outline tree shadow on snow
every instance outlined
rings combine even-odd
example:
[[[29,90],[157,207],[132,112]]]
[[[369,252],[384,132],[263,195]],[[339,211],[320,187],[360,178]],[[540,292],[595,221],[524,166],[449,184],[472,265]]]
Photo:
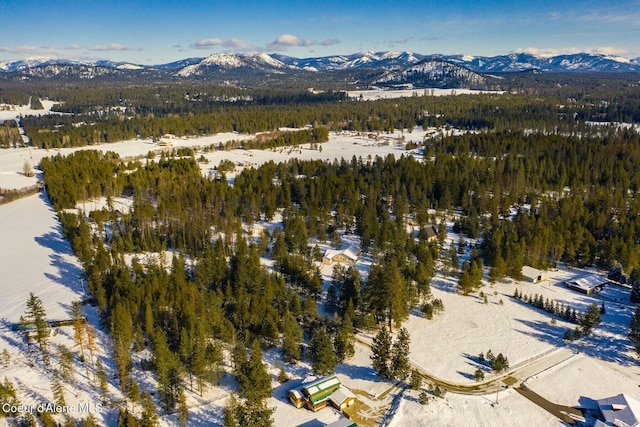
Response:
[[[210,426],[221,425],[224,417],[224,409],[223,407],[208,405],[210,406],[202,407],[198,408],[198,411],[193,411],[189,413],[188,425],[199,426]]]
[[[535,338],[543,342],[546,342],[558,347],[568,346],[591,357],[625,366],[635,366],[638,362],[632,355],[632,346],[625,333],[620,333],[620,325],[618,325],[617,334],[612,334],[613,330],[613,326],[605,324],[601,329],[600,325],[595,326],[592,333],[575,341],[566,341],[562,339],[564,334],[567,329],[563,326],[550,324],[547,322],[516,319],[515,320],[531,328],[538,332],[518,331],[524,334]],[[607,334],[599,334],[602,330]]]
[[[288,391],[293,388],[297,387],[301,385],[303,380],[301,378],[296,380],[289,380],[285,382],[280,384],[271,391],[273,391],[272,396],[277,400],[283,403],[290,403],[288,396]]]
[[[474,378],[474,375],[470,373],[466,372],[464,372],[459,370],[455,372],[466,379],[471,380],[475,379]]]
[[[39,194],[39,198],[44,202],[50,212],[55,212],[55,210],[52,203],[51,202],[46,191],[45,190],[41,190]]]
[[[430,284],[430,288],[449,293],[458,294],[459,292],[456,279],[452,278],[447,278],[447,280],[439,277],[435,277]]]
[[[75,292],[80,293],[82,290],[81,278],[83,273],[81,267],[65,258],[65,255],[71,256],[72,252],[69,243],[65,240],[56,232],[49,232],[35,238],[36,243],[43,247],[51,250],[52,252],[49,256],[51,266],[55,267],[55,273],[45,272],[44,274],[46,278],[64,286]]]
[[[325,425],[326,424],[316,419],[313,420],[311,420],[297,426],[298,427],[324,427]]]
[[[349,363],[343,363],[335,367],[335,373],[344,375],[354,380],[365,380],[375,382],[383,382],[383,380],[379,377],[377,373],[372,367],[368,366],[361,366],[353,365]]]

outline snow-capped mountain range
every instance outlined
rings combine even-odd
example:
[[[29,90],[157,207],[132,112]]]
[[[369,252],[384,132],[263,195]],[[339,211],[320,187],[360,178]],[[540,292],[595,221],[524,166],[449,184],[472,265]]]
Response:
[[[368,51],[349,55],[304,58],[302,59],[279,54],[245,54],[219,53],[203,58],[189,58],[165,64],[153,65],[145,65],[104,60],[93,62],[86,62],[58,59],[36,58],[32,59],[0,61],[0,73],[22,72],[34,68],[55,65],[71,65],[96,66],[108,68],[142,70],[173,70],[177,75],[187,77],[198,73],[199,69],[210,67],[231,69],[236,68],[288,69],[295,70],[322,71],[362,69],[397,69],[409,67],[425,59],[436,58],[462,66],[476,72],[519,72],[533,70],[552,72],[640,72],[640,58],[631,59],[590,53],[567,54],[547,57],[524,53],[516,53],[491,57],[462,55],[426,55],[404,51],[373,52]]]
[[[640,72],[640,58],[630,59],[590,53],[571,54],[546,57],[523,53],[519,53],[490,57],[462,55],[425,55],[409,52],[376,52],[368,51],[355,54],[307,58],[302,59],[278,54],[217,53],[204,58],[189,58],[165,64],[145,65],[104,60],[93,62],[84,62],[59,59],[34,59],[11,61],[0,61],[0,80],[22,81],[52,79],[68,81],[100,78],[112,81],[137,79],[170,80],[192,79],[239,82],[249,79],[272,79],[284,76],[308,75],[312,77],[314,73],[349,72],[366,72],[366,82],[358,78],[364,84],[405,85],[445,87],[482,86],[489,74],[513,72],[544,72],[567,73],[571,72],[630,73]]]

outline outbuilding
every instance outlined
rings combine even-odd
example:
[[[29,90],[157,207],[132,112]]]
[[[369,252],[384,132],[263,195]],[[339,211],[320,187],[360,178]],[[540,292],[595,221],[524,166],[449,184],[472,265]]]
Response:
[[[338,389],[333,392],[330,399],[333,406],[341,411],[355,403],[357,399],[354,393],[343,385],[341,385]]]
[[[538,283],[546,280],[545,272],[537,269],[530,266],[522,266],[522,274],[525,280],[534,283]]]
[[[591,274],[565,282],[566,286],[571,289],[584,294],[589,295],[599,292],[603,289],[607,282],[608,281],[601,276],[596,274]]]

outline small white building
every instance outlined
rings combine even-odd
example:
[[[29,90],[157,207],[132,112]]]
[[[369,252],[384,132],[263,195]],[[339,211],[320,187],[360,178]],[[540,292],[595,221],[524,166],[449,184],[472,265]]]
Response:
[[[537,283],[546,280],[546,276],[544,271],[536,269],[530,266],[522,266],[522,274],[525,280],[533,283]]]

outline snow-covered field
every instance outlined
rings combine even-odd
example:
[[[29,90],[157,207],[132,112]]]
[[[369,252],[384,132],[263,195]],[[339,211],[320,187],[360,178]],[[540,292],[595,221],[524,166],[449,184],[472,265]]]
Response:
[[[610,285],[599,297],[582,295],[563,286],[561,282],[586,273],[578,270],[561,269],[556,272],[548,272],[548,280],[538,284],[524,282],[510,283],[485,284],[481,290],[487,296],[488,304],[477,296],[463,297],[457,294],[455,281],[437,277],[432,283],[432,294],[444,302],[445,311],[428,321],[417,313],[413,313],[405,325],[412,335],[428,337],[428,340],[416,340],[411,348],[412,358],[417,365],[438,377],[457,383],[474,383],[473,374],[476,369],[484,367],[478,361],[478,355],[491,349],[494,354],[501,352],[508,357],[511,367],[515,367],[535,356],[545,354],[559,347],[569,346],[603,360],[615,361],[627,366],[635,365],[631,344],[625,337],[633,307],[628,305],[628,290]],[[516,288],[521,292],[532,296],[537,294],[584,312],[592,302],[600,306],[604,297],[606,314],[602,315],[602,323],[588,339],[569,345],[562,338],[565,331],[576,326],[542,310],[536,309],[512,297]]]
[[[505,426],[516,427],[540,427],[559,426],[563,425],[552,415],[528,400],[524,398],[513,389],[509,389],[499,392],[480,396],[472,395],[458,395],[449,393],[443,398],[431,398],[428,404],[424,405],[419,402],[418,393],[414,391],[409,391],[404,394],[393,418],[387,426],[392,427],[464,427],[468,426],[501,427]]]
[[[33,110],[30,105],[20,105],[0,104],[0,123],[1,123],[7,120],[14,120],[20,116],[35,115],[33,116],[39,115],[50,114],[52,106],[56,103],[53,101],[45,100],[41,100],[41,103],[44,109],[38,110]]]
[[[594,399],[625,392],[640,400],[638,360],[625,336],[632,310],[625,289],[610,286],[598,297],[588,297],[565,288],[560,282],[585,272],[563,268],[549,274],[549,280],[539,284],[507,282],[484,286],[488,304],[476,296],[457,295],[455,282],[440,275],[431,283],[434,296],[443,300],[446,310],[429,321],[414,312],[405,324],[411,335],[411,358],[413,363],[437,377],[453,382],[465,384],[473,383],[473,373],[478,366],[477,355],[482,352],[505,353],[513,369],[534,358],[550,354],[560,346],[580,354],[541,372],[532,372],[526,384],[551,401],[569,405],[579,405]],[[20,395],[24,402],[37,404],[51,399],[51,371],[33,363],[34,357],[24,356],[29,350],[19,334],[9,330],[6,326],[19,320],[30,292],[36,293],[44,302],[48,318],[67,318],[70,303],[82,295],[81,267],[62,236],[56,216],[43,192],[0,206],[0,318],[1,324],[0,351],[7,349],[12,357],[9,366],[0,365],[0,378],[5,376],[19,386]],[[395,402],[391,426],[538,426],[561,425],[558,420],[511,389],[499,392],[499,404],[495,404],[496,394],[477,396],[447,394],[444,399],[431,399],[428,405],[419,404],[416,392],[407,392]],[[280,162],[295,157],[306,159],[327,159],[410,154],[398,143],[404,136],[404,141],[421,141],[428,131],[415,129],[375,138],[359,134],[331,134],[330,141],[321,145],[322,152],[311,147],[202,152],[209,163],[200,163],[204,174],[211,172],[222,159],[229,159],[240,165],[258,165],[270,160]],[[267,404],[276,409],[274,417],[278,426],[321,426],[336,420],[338,415],[330,410],[314,413],[293,408],[284,396],[287,390],[311,372],[306,364],[288,365],[282,363],[276,351],[264,353],[274,379],[274,396]],[[511,298],[516,287],[523,293],[542,295],[583,310],[593,301],[600,305],[604,298],[607,312],[591,336],[572,343],[563,342],[562,333],[572,325],[534,308]],[[355,358],[336,368],[337,375],[348,386],[357,391],[370,414],[378,416],[393,402],[392,394],[378,399],[392,385],[378,379],[370,364],[369,349],[358,344]],[[74,150],[44,150],[20,148],[0,150],[0,188],[20,188],[34,184],[37,178],[25,178],[21,173],[25,160],[33,161],[34,166],[42,157]],[[211,389],[202,397],[189,393],[188,401],[192,409],[189,425],[219,424],[227,397],[235,385],[228,375],[222,385]],[[148,140],[134,140],[90,148],[116,151],[123,157],[141,156],[162,148]],[[64,391],[69,403],[99,402],[99,394],[77,362],[78,397],[70,386]],[[187,146],[203,147],[249,136],[225,134],[205,138],[172,140],[172,148]],[[107,334],[100,330],[96,314],[88,311],[89,321],[97,330],[101,356],[109,371]],[[51,341],[73,347],[72,330],[62,328]],[[276,362],[287,370],[292,381],[280,386],[276,381]],[[101,425],[115,426],[115,417],[113,412],[95,415]],[[176,425],[176,415],[162,417],[162,426]],[[139,381],[149,389],[153,388],[153,379],[141,374]],[[110,394],[119,396],[112,373]],[[323,275],[326,281],[332,273],[323,268]],[[357,266],[366,272],[367,265],[362,263]]]
[[[504,92],[492,91],[486,91],[467,89],[445,89],[434,88],[430,89],[412,89],[390,90],[379,89],[373,90],[367,90],[347,91],[349,98],[354,99],[368,101],[382,99],[390,99],[406,97],[423,96],[450,96],[471,94],[492,93],[502,93]]]
[[[55,213],[47,200],[45,193],[41,193],[0,206],[0,263],[1,279],[0,318],[2,322],[17,323],[25,310],[25,304],[31,291],[36,293],[43,301],[48,317],[52,319],[64,319],[69,318],[70,301],[81,298],[82,284],[81,279],[82,267],[73,255],[69,242],[64,239]]]

